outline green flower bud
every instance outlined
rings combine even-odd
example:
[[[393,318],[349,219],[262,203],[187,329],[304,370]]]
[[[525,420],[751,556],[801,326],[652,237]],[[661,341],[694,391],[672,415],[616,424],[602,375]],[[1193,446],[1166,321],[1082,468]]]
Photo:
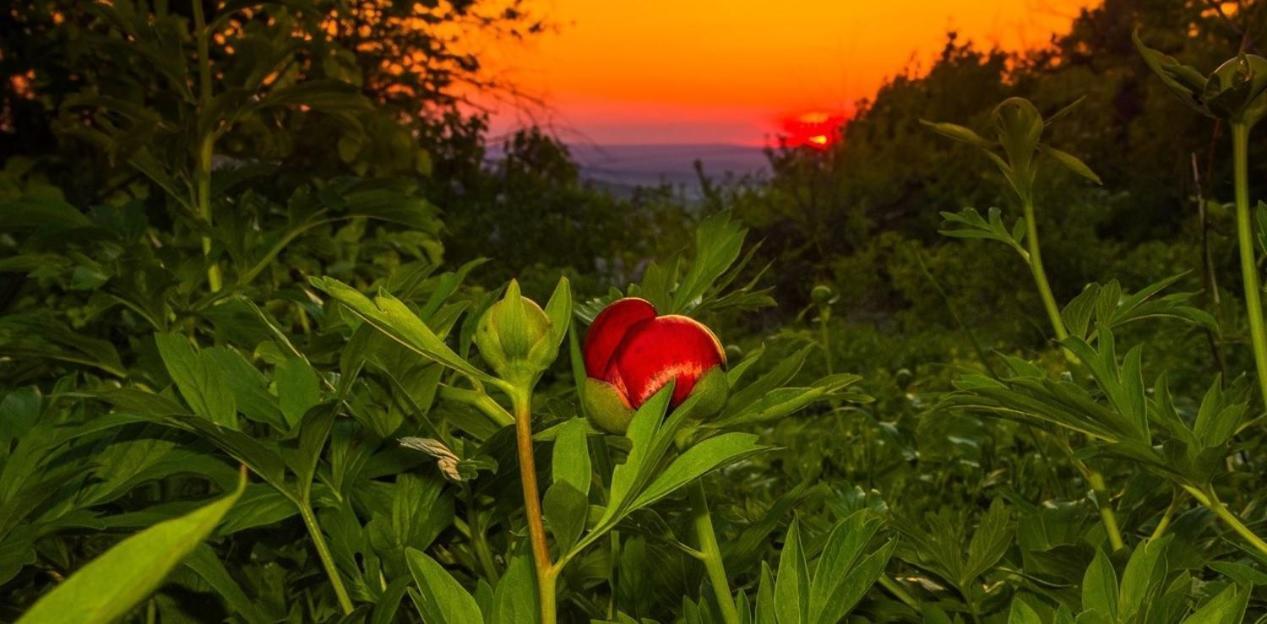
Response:
[[[817,305],[825,305],[830,304],[834,296],[834,292],[829,286],[820,284],[814,287],[811,292],[811,300]]]
[[[480,320],[473,340],[484,359],[500,378],[511,379],[526,376],[533,377],[549,366],[557,353],[557,346],[552,339],[552,322],[542,308],[532,300],[522,296],[517,282],[512,279],[503,298],[489,307]]]

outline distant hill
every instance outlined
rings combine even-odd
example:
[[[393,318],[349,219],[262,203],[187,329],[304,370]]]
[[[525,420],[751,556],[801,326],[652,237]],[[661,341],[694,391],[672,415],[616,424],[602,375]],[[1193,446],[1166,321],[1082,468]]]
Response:
[[[578,163],[583,178],[608,188],[618,194],[628,194],[634,187],[667,184],[680,187],[690,196],[698,191],[698,181],[693,162],[700,160],[708,176],[721,180],[726,174],[741,175],[768,173],[768,163],[761,147],[727,144],[605,145],[575,144],[568,146],[574,160]]]

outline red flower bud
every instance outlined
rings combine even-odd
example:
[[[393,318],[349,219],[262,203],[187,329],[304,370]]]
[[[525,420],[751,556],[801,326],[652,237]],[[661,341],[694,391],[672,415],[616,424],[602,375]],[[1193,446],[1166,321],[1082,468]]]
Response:
[[[623,433],[633,412],[670,381],[676,382],[669,407],[676,407],[688,398],[697,387],[716,388],[723,402],[725,394],[725,375],[721,368],[726,362],[725,352],[719,340],[706,326],[691,318],[679,315],[657,316],[655,309],[649,302],[636,298],[624,298],[609,305],[595,318],[586,335],[583,349],[587,376],[586,401],[598,425],[610,431]]]

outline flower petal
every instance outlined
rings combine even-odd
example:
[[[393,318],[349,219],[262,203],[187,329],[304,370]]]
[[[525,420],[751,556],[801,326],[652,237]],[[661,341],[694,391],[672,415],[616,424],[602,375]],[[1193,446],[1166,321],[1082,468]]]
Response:
[[[632,326],[640,322],[655,318],[656,311],[653,305],[644,299],[630,297],[618,300],[610,304],[599,313],[589,327],[584,340],[583,350],[587,376],[594,378],[603,378],[613,354]]]
[[[634,325],[617,348],[605,376],[614,385],[623,390],[634,408],[639,407],[670,380],[676,380],[671,406],[676,407],[689,396],[696,383],[704,374],[725,362],[724,350],[719,340],[706,326],[688,317],[677,315],[667,315]]]

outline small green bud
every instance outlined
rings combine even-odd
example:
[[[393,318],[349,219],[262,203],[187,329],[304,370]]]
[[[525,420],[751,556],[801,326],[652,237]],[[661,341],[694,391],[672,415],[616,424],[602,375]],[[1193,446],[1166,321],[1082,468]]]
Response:
[[[549,349],[536,348],[541,344],[551,341],[551,321],[541,307],[532,300],[522,296],[517,282],[512,279],[503,298],[489,307],[480,320],[475,334],[474,341],[484,359],[499,376],[505,379],[536,375],[550,365],[554,358],[552,352],[547,360],[544,356]]]
[[[834,292],[829,286],[820,284],[815,286],[811,292],[811,300],[817,305],[826,305],[831,303],[834,296]]]

